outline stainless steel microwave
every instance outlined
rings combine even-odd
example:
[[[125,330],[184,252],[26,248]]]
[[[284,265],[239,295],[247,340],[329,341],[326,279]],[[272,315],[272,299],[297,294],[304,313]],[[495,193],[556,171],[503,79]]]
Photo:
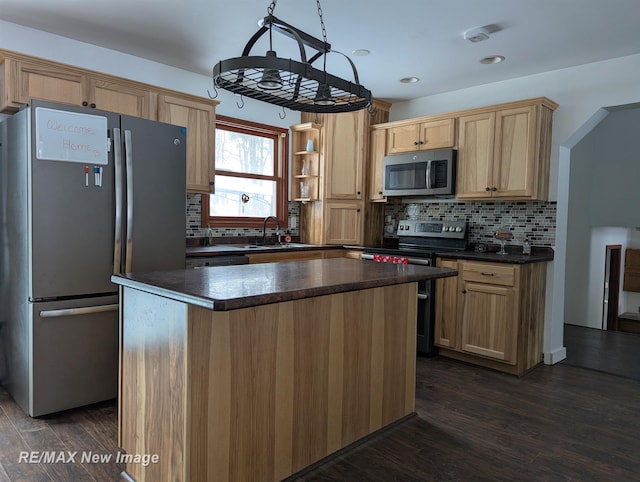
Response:
[[[383,196],[429,196],[452,197],[455,193],[457,151],[453,149],[435,150],[385,156],[384,161],[384,173]]]

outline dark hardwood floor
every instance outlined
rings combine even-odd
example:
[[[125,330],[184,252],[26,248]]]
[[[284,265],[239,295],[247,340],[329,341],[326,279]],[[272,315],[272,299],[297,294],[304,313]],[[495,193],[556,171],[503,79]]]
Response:
[[[417,368],[417,415],[295,478],[299,481],[574,481],[640,481],[640,418],[638,414],[639,382],[561,363],[552,367],[542,366],[519,378],[440,357],[419,358]],[[122,467],[114,463],[28,464],[18,462],[20,452],[32,450],[91,451],[102,454],[116,454],[116,403],[106,403],[36,419],[27,418],[5,392],[0,389],[0,480],[108,481],[117,480]]]
[[[640,381],[640,334],[615,331],[610,331],[565,324],[564,331],[564,342],[567,352],[567,357],[564,363],[579,367],[600,371]]]

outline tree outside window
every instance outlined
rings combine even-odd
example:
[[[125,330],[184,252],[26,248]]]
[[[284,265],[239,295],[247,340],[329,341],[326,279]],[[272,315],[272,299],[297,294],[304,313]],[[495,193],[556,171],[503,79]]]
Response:
[[[263,219],[268,216],[277,216],[282,227],[286,227],[288,218],[287,209],[288,187],[287,169],[288,149],[288,130],[282,128],[249,122],[222,116],[216,118],[215,153],[216,164],[215,185],[215,194],[202,197],[203,225],[209,224],[213,227],[262,227]]]

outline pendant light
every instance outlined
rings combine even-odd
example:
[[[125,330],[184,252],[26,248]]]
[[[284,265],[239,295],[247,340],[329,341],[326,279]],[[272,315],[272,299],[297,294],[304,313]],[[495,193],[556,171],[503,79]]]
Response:
[[[273,16],[277,0],[272,0],[267,10],[268,15],[264,18],[258,31],[249,39],[240,57],[219,61],[213,68],[213,82],[215,88],[221,88],[237,94],[298,111],[322,113],[334,113],[354,111],[370,107],[372,96],[370,91],[360,84],[356,67],[346,55],[332,50],[327,40],[320,2],[316,0],[323,36],[322,41]],[[274,30],[294,40],[297,44],[301,60],[279,58],[273,48],[272,34]],[[330,53],[336,53],[344,56],[352,68],[354,81],[345,80],[326,72],[326,56]],[[269,49],[264,56],[251,56],[250,51],[260,37],[269,32]],[[310,47],[317,52],[308,61],[305,46]],[[323,56],[323,66],[322,70],[311,65]]]

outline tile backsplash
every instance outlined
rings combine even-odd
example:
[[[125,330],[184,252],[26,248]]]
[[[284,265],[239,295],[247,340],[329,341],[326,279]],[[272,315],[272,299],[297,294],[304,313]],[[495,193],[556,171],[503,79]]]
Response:
[[[416,203],[419,209],[418,219],[431,220],[466,220],[469,224],[469,240],[471,244],[496,242],[492,236],[494,229],[499,226],[508,226],[514,235],[513,241],[508,244],[521,245],[526,235],[534,246],[555,246],[556,216],[556,202],[529,201],[459,202],[450,202]],[[398,219],[407,219],[407,208],[411,204],[386,204],[385,216],[392,216],[396,227]]]
[[[469,242],[473,244],[482,243],[493,243],[493,231],[497,226],[508,225],[514,234],[514,240],[508,244],[521,245],[525,236],[529,236],[533,245],[550,247],[555,245],[556,218],[556,202],[531,201],[469,202],[417,202],[419,209],[418,219],[433,220],[466,220],[469,224]],[[204,230],[201,226],[200,194],[187,194],[187,237],[204,237]],[[261,228],[213,228],[214,237],[245,237],[262,236]],[[403,204],[388,203],[385,208],[385,215],[393,218],[396,227],[398,219],[407,219],[407,207],[411,204]],[[289,202],[288,207],[289,227],[292,219],[296,217],[296,227],[285,230],[294,237],[299,235],[299,203]]]
[[[201,198],[200,194],[187,194],[187,226],[186,237],[205,237],[204,232],[205,228],[201,227]],[[213,228],[213,237],[247,237],[262,236],[262,228]],[[289,227],[283,230],[292,236],[298,236],[299,232],[297,224],[299,221],[299,203],[289,201],[288,206]],[[291,221],[294,216],[296,219],[296,228],[291,228]]]

